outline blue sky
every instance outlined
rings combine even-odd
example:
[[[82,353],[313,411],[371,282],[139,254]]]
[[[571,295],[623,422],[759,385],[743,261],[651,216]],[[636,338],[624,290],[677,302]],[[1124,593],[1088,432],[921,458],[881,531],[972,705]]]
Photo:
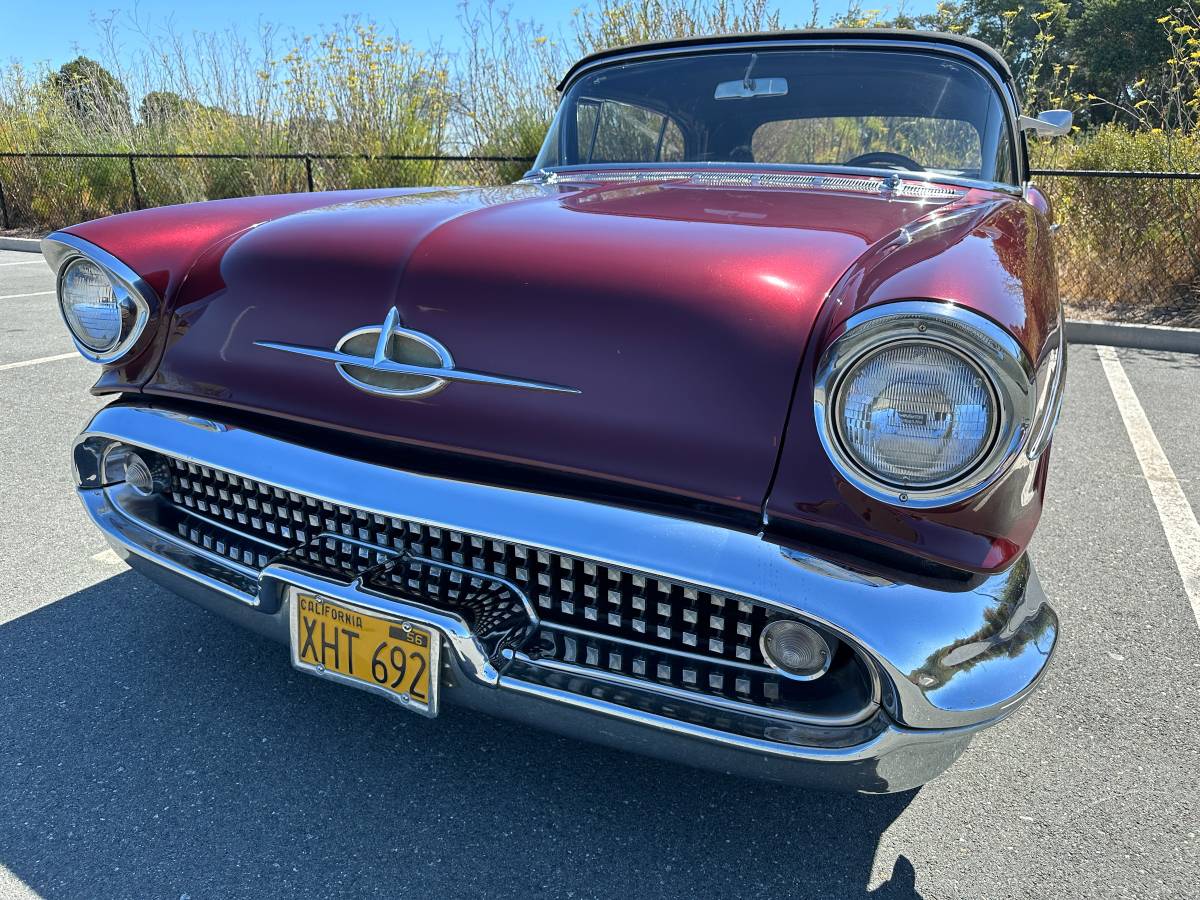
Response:
[[[91,19],[114,12],[127,19],[135,10],[138,18],[155,30],[171,19],[177,32],[222,30],[233,25],[247,33],[255,30],[259,20],[280,24],[309,33],[322,24],[336,21],[348,14],[359,14],[395,28],[414,44],[441,39],[447,50],[456,48],[459,33],[457,0],[356,0],[348,3],[331,0],[211,0],[182,4],[175,0],[58,0],[48,7],[48,14],[39,13],[37,5],[17,0],[0,0],[0,64],[15,60],[28,64],[45,61],[57,66],[81,53],[96,53],[100,43]],[[502,0],[497,5],[510,5],[518,18],[536,20],[552,31],[569,23],[572,9],[585,4],[582,0]],[[802,21],[808,18],[812,3],[778,0],[786,20]],[[936,0],[907,0],[904,8],[915,14],[934,8]],[[845,9],[846,0],[826,0],[819,5],[825,17]],[[898,1],[861,3],[864,8],[896,8]]]

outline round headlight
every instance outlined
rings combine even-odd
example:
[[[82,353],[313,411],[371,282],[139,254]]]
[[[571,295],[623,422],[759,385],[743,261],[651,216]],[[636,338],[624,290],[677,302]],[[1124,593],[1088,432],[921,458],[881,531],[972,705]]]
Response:
[[[945,347],[922,341],[907,341],[888,345],[859,359],[850,367],[837,390],[836,423],[842,441],[851,458],[872,476],[900,488],[928,487],[952,481],[971,469],[988,448],[995,432],[997,411],[993,393],[983,373],[959,353]]]
[[[821,443],[838,472],[861,492],[884,502],[930,509],[961,502],[997,480],[1028,442],[1033,415],[1034,374],[1032,365],[1013,336],[982,316],[945,301],[909,300],[872,306],[847,320],[845,330],[823,353],[814,382],[814,413]]]
[[[65,320],[74,337],[87,348],[97,354],[105,354],[116,348],[132,329],[137,310],[127,290],[115,284],[99,266],[87,259],[79,258],[68,263],[61,276],[59,294]]]

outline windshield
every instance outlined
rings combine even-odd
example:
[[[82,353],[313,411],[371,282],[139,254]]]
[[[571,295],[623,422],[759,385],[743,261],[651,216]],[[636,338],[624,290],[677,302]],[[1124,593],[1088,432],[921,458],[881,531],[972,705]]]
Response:
[[[580,77],[567,91],[534,169],[593,164],[708,163],[839,166],[920,172],[1007,183],[1015,182],[1013,144],[1002,99],[995,85],[971,65],[930,53],[829,48],[708,53],[614,64]]]

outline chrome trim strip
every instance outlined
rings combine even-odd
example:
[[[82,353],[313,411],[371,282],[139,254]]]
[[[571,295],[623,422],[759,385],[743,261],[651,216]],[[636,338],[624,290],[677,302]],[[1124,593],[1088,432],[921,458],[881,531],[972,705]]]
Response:
[[[941,729],[926,731],[909,730],[892,726],[864,743],[849,747],[812,747],[750,738],[608,702],[584,695],[526,682],[509,676],[502,676],[499,683],[502,688],[640,725],[646,725],[665,732],[727,746],[763,756],[789,760],[846,763],[876,759],[889,753],[888,745],[895,747],[910,740],[937,742],[958,735],[965,738],[970,732],[954,729]]]
[[[1068,361],[1068,344],[1065,337],[1065,327],[1063,310],[1060,303],[1056,339],[1056,369],[1053,380],[1049,387],[1051,394],[1046,406],[1042,408],[1039,420],[1034,423],[1027,451],[1030,460],[1037,460],[1051,444],[1061,412],[1065,392]],[[1041,365],[1048,365],[1048,359],[1043,359]]]
[[[708,665],[721,665],[767,675],[778,674],[775,669],[737,660],[730,660],[718,657],[706,656],[672,648],[658,646],[630,639],[617,637],[564,624],[546,621],[541,623],[542,628],[578,635],[585,638],[620,644],[627,647],[689,659]]]
[[[705,694],[647,680],[643,681],[623,674],[585,667],[557,660],[533,659],[519,652],[515,657],[525,664],[574,676],[607,682],[641,691],[645,691],[686,701],[761,717],[832,727],[847,727],[866,721],[876,714],[879,708],[877,700],[869,703],[857,712],[843,716],[830,716],[808,715],[780,709],[769,709],[715,695]]]
[[[464,369],[426,367],[394,362],[390,360],[374,361],[358,356],[319,348],[266,341],[254,341],[257,346],[332,362],[339,366],[355,366],[393,374],[411,374],[449,381],[489,384],[571,394],[581,394],[579,389],[548,383],[517,379]],[[391,396],[419,396],[414,392],[397,392],[371,386],[368,392]],[[421,394],[429,393],[428,389]]]
[[[153,534],[162,541],[169,542],[182,550],[188,550],[216,565],[229,568],[253,582],[258,582],[259,570],[185,541],[151,523],[144,517],[138,515],[128,507],[129,503],[146,502],[145,498],[138,495],[124,483],[102,488],[115,512],[123,516],[131,522]],[[259,599],[256,594],[247,594],[238,598],[252,606],[259,606]],[[250,541],[255,540],[230,529],[226,526],[219,526],[242,541]]]
[[[258,586],[257,573],[254,580],[246,582],[245,591],[215,575],[234,572],[229,561],[213,559],[198,552],[196,548],[186,545],[128,516],[115,505],[107,492],[98,488],[82,489],[78,491],[87,513],[111,545],[126,557],[132,554],[161,568],[174,575],[196,584],[231,601],[239,608],[252,608],[258,605],[258,596],[250,592]]]
[[[405,398],[423,397],[438,392],[450,381],[487,384],[580,395],[580,390],[570,387],[457,368],[448,349],[430,335],[401,326],[398,308],[392,306],[381,326],[366,326],[355,329],[340,338],[334,350],[269,341],[255,341],[255,346],[333,362],[342,377],[360,390],[382,396]],[[392,336],[402,336],[425,346],[436,354],[442,364],[437,367],[422,366],[398,362],[386,356]],[[431,379],[430,384],[414,388],[390,388],[364,381],[347,371],[347,366],[390,374],[422,376]],[[379,335],[371,358],[343,352],[345,345],[354,338],[374,333]]]
[[[130,356],[139,349],[148,324],[157,313],[160,305],[156,292],[132,269],[107,251],[83,239],[59,230],[42,239],[40,246],[43,257],[56,275],[56,297],[61,318],[78,352],[87,360],[103,365],[109,365]],[[128,334],[122,337],[112,349],[104,352],[97,352],[82,342],[72,330],[62,307],[61,292],[61,280],[68,264],[78,258],[83,258],[100,267],[109,278],[125,288],[136,309],[135,321]]]
[[[584,74],[598,68],[643,60],[689,55],[700,55],[731,50],[757,52],[784,49],[825,48],[832,47],[874,50],[903,50],[946,55],[965,61],[980,71],[995,87],[1009,113],[1007,120],[1011,158],[1015,183],[979,181],[977,185],[1020,193],[1027,176],[1018,146],[1016,122],[1020,113],[1003,77],[988,60],[964,47],[927,40],[881,39],[855,39],[849,36],[833,38],[809,38],[758,40],[739,38],[735,35],[725,39],[715,38],[711,43],[653,49],[631,50],[627,53],[603,57],[582,65],[570,74],[570,79],[559,84],[558,89],[561,96]]]
[[[1015,339],[993,323],[963,307],[948,302],[925,300],[909,300],[879,304],[847,319],[844,332],[824,350],[815,376],[813,406],[818,436],[828,456],[841,475],[863,494],[890,504],[919,509],[939,508],[967,500],[999,479],[1027,444],[1034,407],[1032,365]],[[837,397],[843,378],[859,360],[892,344],[917,342],[935,344],[955,353],[987,377],[997,404],[997,421],[988,440],[990,447],[966,471],[946,484],[905,486],[884,481],[862,467],[845,448],[836,411]]]
[[[260,544],[276,553],[288,552],[291,548],[257,536],[247,534],[238,530],[226,522],[216,519],[185,506],[172,506],[180,513],[196,519],[210,526],[219,528],[234,536],[239,540],[245,542]],[[378,550],[384,551],[388,548],[377,547]]]
[[[1025,555],[1005,572],[966,584],[947,584],[945,590],[884,580],[866,581],[852,574],[837,578],[833,563],[805,566],[760,537],[704,523],[567,498],[420,475],[334,455],[204,419],[145,406],[113,405],[98,412],[79,441],[99,436],[136,445],[340,505],[582,557],[747,598],[810,619],[855,647],[886,676],[883,700],[885,709],[912,728],[955,728],[982,724],[1008,712],[1035,688],[1053,654],[1058,625]],[[150,536],[168,557],[181,558],[185,550]],[[85,504],[94,492],[84,488]]]

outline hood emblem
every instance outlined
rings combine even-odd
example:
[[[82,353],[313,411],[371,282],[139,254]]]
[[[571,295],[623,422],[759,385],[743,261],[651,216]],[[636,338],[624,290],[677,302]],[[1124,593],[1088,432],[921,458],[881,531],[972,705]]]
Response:
[[[579,390],[570,387],[457,368],[448,349],[430,335],[402,327],[399,311],[393,306],[382,325],[365,326],[351,331],[340,339],[333,350],[267,341],[255,341],[257,346],[331,362],[342,377],[356,387],[369,393],[390,397],[413,398],[434,394],[453,381],[495,385],[552,392],[579,394]]]

